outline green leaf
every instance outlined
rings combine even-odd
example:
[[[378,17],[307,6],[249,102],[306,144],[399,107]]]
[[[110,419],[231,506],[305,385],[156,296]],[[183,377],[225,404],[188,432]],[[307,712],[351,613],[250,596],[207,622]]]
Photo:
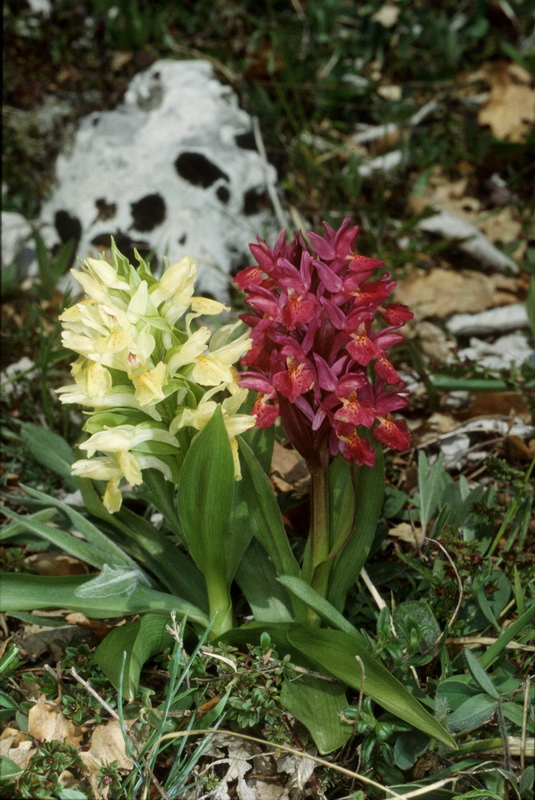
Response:
[[[481,666],[478,660],[470,650],[465,648],[463,652],[469,670],[472,676],[481,689],[491,697],[498,701],[500,700],[500,695],[489,677]]]
[[[260,429],[255,426],[239,436],[240,439],[245,441],[249,446],[265,472],[269,477],[272,459],[275,437],[275,428]],[[244,413],[246,408],[241,408]],[[248,409],[246,413],[250,413]],[[251,398],[253,397],[251,392]]]
[[[450,477],[443,467],[443,457],[441,453],[436,461],[431,468],[428,464],[426,455],[424,451],[420,450],[418,456],[418,485],[419,489],[418,500],[422,532],[425,533],[431,518],[439,507],[445,488],[451,481]]]
[[[278,576],[277,580],[316,612],[324,621],[353,636],[361,637],[351,623],[326,600],[302,579],[291,576],[284,576]]]
[[[330,549],[334,554],[350,535],[354,522],[355,506],[351,464],[340,457],[333,460],[329,468],[329,515]]]
[[[448,719],[448,723],[451,729],[456,732],[469,731],[478,728],[490,720],[498,707],[498,702],[487,694],[478,694],[468,699],[457,708]]]
[[[291,680],[286,679],[283,684],[280,697],[282,705],[298,720],[308,729],[320,754],[327,754],[343,746],[353,733],[353,726],[342,721],[339,714],[347,705],[346,691],[339,683],[329,681],[310,675],[305,674]]]
[[[176,486],[165,478],[159,470],[153,469],[145,469],[143,472],[143,483],[138,493],[158,510],[164,517],[170,529],[178,537],[181,542],[185,542],[184,535],[177,511],[176,500]]]
[[[27,531],[28,530],[27,525],[13,520],[12,522],[4,526],[0,531],[0,541],[9,539]],[[32,514],[24,515],[23,518],[25,520],[29,519],[43,523],[50,522],[53,518],[58,516],[58,511],[54,508],[44,508]]]
[[[193,441],[184,460],[178,492],[178,505],[180,519],[191,556],[208,581],[210,573],[225,574],[227,569],[226,544],[224,534],[226,524],[231,512],[235,486],[233,459],[227,432],[224,425],[221,409],[219,406],[209,422]]]
[[[62,477],[70,491],[75,491],[77,487],[76,478],[72,475],[71,466],[74,460],[73,450],[63,438],[57,434],[32,423],[22,423],[22,438],[25,445],[36,461]]]
[[[21,528],[36,534],[41,538],[50,542],[63,551],[95,567],[102,567],[104,563],[125,564],[134,564],[121,550],[117,556],[115,547],[104,535],[99,532],[101,539],[98,545],[84,541],[78,537],[44,523],[37,519],[35,514],[26,516],[20,515],[0,504],[0,509],[14,520]]]
[[[535,602],[514,622],[504,630],[498,638],[479,659],[480,666],[484,669],[488,669],[499,656],[509,643],[511,641],[522,632],[526,625],[532,622],[535,617]]]
[[[437,688],[436,694],[437,698],[444,698],[447,702],[450,711],[454,711],[468,699],[478,693],[471,683],[465,682],[454,677],[450,677],[442,681]]]
[[[300,573],[299,565],[291,549],[284,527],[280,511],[275,498],[269,479],[247,443],[240,439],[239,444],[243,460],[242,473],[249,513],[250,522],[254,534],[271,560],[278,574],[285,574],[299,577]],[[292,602],[295,619],[305,619],[305,610],[303,605],[299,600]]]
[[[170,538],[159,531],[147,520],[124,507],[118,514],[110,515],[104,507],[93,481],[86,479],[79,479],[79,485],[86,507],[91,514],[104,521],[114,530],[119,531],[121,535],[117,537],[120,541],[123,548],[149,569],[172,594],[180,597],[205,611],[209,610],[204,578],[193,562]]]
[[[266,623],[254,623],[232,631],[225,636],[225,640],[250,643],[259,640],[262,631],[268,632],[278,651],[289,654],[294,662],[335,677],[343,683],[359,691],[361,687],[361,674],[360,659],[364,668],[363,691],[386,710],[423,732],[451,747],[455,746],[454,740],[441,724],[434,718],[382,664],[369,654],[368,648],[355,637],[341,631],[313,628],[295,623],[270,624]]]
[[[416,761],[428,748],[430,741],[430,737],[423,733],[410,731],[399,734],[395,741],[393,754],[395,764],[402,770],[406,770],[412,767]]]
[[[6,756],[1,755],[0,758],[0,782],[7,782],[21,775],[25,771],[18,764]]]
[[[159,614],[145,614],[141,620],[133,622],[114,628],[97,647],[94,656],[95,663],[101,668],[114,686],[118,688],[124,663],[123,681],[122,685],[124,698],[129,701],[133,700],[138,689],[141,670],[145,662],[150,658],[162,652],[173,645],[174,639],[167,629],[170,617]],[[124,653],[126,653],[126,661],[124,661]]]
[[[278,584],[276,571],[265,551],[257,540],[253,539],[243,557],[236,573],[236,581],[250,606],[256,621],[277,622],[292,621],[291,602],[287,592]]]
[[[11,573],[1,573],[2,592],[0,594],[0,611],[7,613],[40,609],[68,609],[74,612],[79,611],[90,618],[102,619],[143,613],[148,611],[169,612],[174,610],[181,616],[187,616],[191,621],[207,627],[209,623],[207,615],[196,606],[178,597],[143,586],[138,585],[130,595],[120,595],[102,598],[79,598],[76,593],[77,589],[92,579],[92,575],[53,577]]]
[[[347,592],[356,580],[368,556],[376,530],[382,507],[385,483],[384,474],[384,463],[381,446],[376,442],[369,440],[376,452],[374,467],[352,465],[355,499],[356,517],[351,537],[339,555],[335,558],[330,577],[327,599],[340,613],[344,608]]]

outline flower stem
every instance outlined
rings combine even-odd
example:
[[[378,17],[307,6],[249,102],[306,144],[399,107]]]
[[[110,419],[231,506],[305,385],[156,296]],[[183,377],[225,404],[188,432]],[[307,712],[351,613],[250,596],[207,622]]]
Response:
[[[207,575],[206,578],[210,617],[213,622],[210,631],[210,640],[216,640],[227,631],[234,627],[234,621],[232,607],[232,603],[228,586],[225,577],[211,575],[209,579]]]
[[[308,579],[311,586],[323,597],[327,595],[330,567],[330,562],[322,563],[327,559],[330,549],[329,522],[329,475],[328,462],[325,457],[323,466],[311,468],[311,517],[310,540],[310,567]],[[308,618],[309,625],[319,627],[321,621],[316,613],[309,609]]]

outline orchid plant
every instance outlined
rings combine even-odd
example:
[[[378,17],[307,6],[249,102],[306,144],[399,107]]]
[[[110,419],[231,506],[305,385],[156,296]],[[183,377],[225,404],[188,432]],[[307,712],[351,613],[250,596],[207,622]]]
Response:
[[[239,322],[215,327],[206,318],[230,310],[220,302],[194,295],[196,266],[189,257],[167,267],[158,280],[140,255],[136,268],[113,246],[110,260],[88,258],[74,275],[87,297],[62,313],[63,344],[78,355],[72,366],[73,383],[59,389],[60,402],[81,404],[87,417],[79,448],[84,456],[71,464],[89,514],[89,520],[66,503],[27,489],[38,511],[24,516],[9,511],[13,521],[1,538],[29,530],[97,568],[97,575],[58,579],[7,574],[1,610],[65,607],[96,617],[144,612],[142,638],[136,621],[111,632],[97,650],[97,660],[128,697],[135,694],[141,661],[165,646],[166,613],[174,609],[216,641],[255,643],[262,635],[298,663],[337,678],[339,683],[323,681],[313,674],[284,684],[283,703],[308,726],[322,753],[340,746],[352,733],[338,713],[346,706],[346,686],[364,691],[389,711],[450,746],[451,736],[369,652],[365,640],[343,614],[347,592],[358,577],[372,544],[384,499],[383,445],[402,450],[411,444],[406,424],[391,414],[407,405],[407,391],[387,352],[403,338],[399,330],[412,316],[405,306],[387,301],[395,284],[381,262],[354,251],[358,229],[345,219],[337,232],[324,222],[325,235],[296,233],[288,244],[283,230],[272,249],[263,239],[250,246],[256,262],[235,277],[248,309]],[[311,527],[301,556],[290,544],[269,475],[276,419],[307,464],[311,475]],[[164,519],[163,531],[122,503],[129,486]],[[238,627],[231,592],[236,582],[254,618]],[[47,524],[58,515],[68,530]],[[122,667],[116,648],[128,655]],[[302,710],[315,706],[313,719]],[[42,463],[52,463],[48,452]]]

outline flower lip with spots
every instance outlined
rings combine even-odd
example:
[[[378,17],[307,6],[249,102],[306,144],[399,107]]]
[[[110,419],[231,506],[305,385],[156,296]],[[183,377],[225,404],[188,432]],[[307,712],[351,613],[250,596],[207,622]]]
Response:
[[[368,430],[377,441],[394,449],[406,449],[411,443],[405,420],[392,418],[391,413],[407,405],[402,379],[389,358],[388,350],[404,339],[398,330],[414,316],[405,305],[386,302],[396,284],[388,272],[380,274],[384,262],[353,252],[358,230],[346,217],[337,231],[326,223],[324,236],[309,231],[310,250],[301,232],[297,232],[288,244],[283,230],[272,249],[261,239],[249,246],[257,264],[243,269],[236,277],[236,285],[245,292],[245,303],[250,311],[240,317],[251,329],[252,346],[240,361],[246,369],[240,376],[240,385],[259,393],[252,410],[259,428],[269,427],[280,415],[288,438],[311,466],[317,466],[327,448],[330,458],[338,454],[360,465],[374,463],[374,451],[363,431]]]

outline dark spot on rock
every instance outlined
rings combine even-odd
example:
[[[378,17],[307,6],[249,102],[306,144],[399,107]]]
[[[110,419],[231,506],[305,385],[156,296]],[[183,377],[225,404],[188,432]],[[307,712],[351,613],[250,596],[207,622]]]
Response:
[[[235,141],[237,146],[243,149],[257,151],[256,143],[253,131],[249,131],[235,135]]]
[[[179,237],[178,242],[180,245],[184,245],[186,243],[187,239],[187,234],[185,233],[181,236]]]
[[[253,188],[246,192],[244,196],[243,213],[246,215],[253,215],[258,213],[263,209],[267,207],[269,203],[266,193],[263,189]]]
[[[101,221],[106,221],[115,217],[117,211],[117,207],[116,203],[108,203],[105,198],[100,198],[95,201],[95,205],[98,211],[98,213],[94,221],[94,222]]]
[[[193,152],[184,152],[178,156],[175,162],[175,167],[179,176],[193,185],[207,188],[219,179],[223,179],[230,183],[229,176],[202,154]]]
[[[54,221],[57,232],[62,242],[66,242],[70,240],[78,241],[81,237],[82,231],[82,227],[80,221],[77,217],[70,215],[66,210],[60,210],[55,213]]]
[[[91,120],[91,124],[95,127],[97,126],[100,120],[100,116],[96,116]]]
[[[227,203],[230,197],[230,193],[227,187],[225,186],[220,186],[217,190],[216,194],[219,199],[220,199],[222,203]]]
[[[134,239],[125,234],[119,229],[114,233],[105,233],[97,235],[91,240],[91,244],[95,245],[99,250],[111,250],[111,238],[113,237],[117,247],[122,254],[133,264],[137,263],[134,251],[135,248],[144,259],[152,252],[149,243],[142,240]],[[151,267],[155,268],[156,264],[155,259],[151,259]]]
[[[133,222],[131,227],[143,232],[147,232],[162,224],[166,216],[166,208],[164,200],[160,194],[156,193],[155,194],[147,195],[138,201],[131,204],[131,211]]]

